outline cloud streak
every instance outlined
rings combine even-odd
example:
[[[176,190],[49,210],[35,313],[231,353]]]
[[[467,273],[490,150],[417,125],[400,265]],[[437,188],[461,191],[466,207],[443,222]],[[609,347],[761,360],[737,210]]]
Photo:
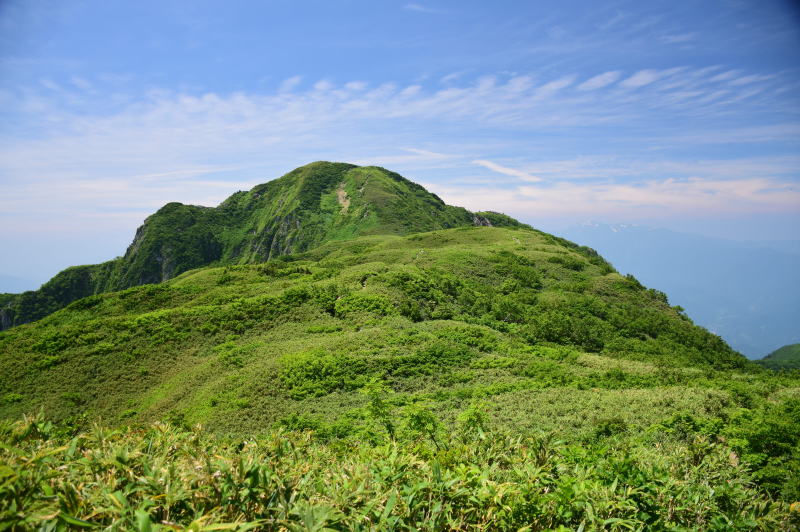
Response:
[[[433,14],[437,14],[442,12],[437,9],[432,8],[416,3],[410,3],[403,6],[404,10],[416,12],[420,13]]]
[[[800,206],[800,191],[794,184],[770,179],[752,178],[735,180],[671,179],[646,181],[634,184],[616,183],[584,183],[562,182],[546,187],[523,185],[510,188],[449,186],[432,183],[429,187],[446,201],[473,209],[493,209],[521,217],[534,211],[540,217],[569,217],[576,219],[609,216],[619,219],[634,218],[655,218],[668,219],[678,214],[696,217],[700,215],[737,215],[796,211]]]
[[[642,87],[650,84],[662,77],[661,73],[655,70],[649,69],[645,69],[637,72],[620,83],[620,86],[633,89]]]
[[[611,71],[600,74],[589,79],[578,86],[578,90],[587,91],[599,89],[607,86],[617,81],[621,75],[621,71]]]
[[[488,160],[473,160],[472,164],[478,165],[498,173],[518,178],[527,182],[535,182],[542,181],[542,179],[520,170],[504,166]]]

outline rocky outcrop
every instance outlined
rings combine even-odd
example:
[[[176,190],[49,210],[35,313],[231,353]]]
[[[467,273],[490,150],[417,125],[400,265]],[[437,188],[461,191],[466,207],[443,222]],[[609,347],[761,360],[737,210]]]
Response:
[[[482,216],[476,215],[478,214],[473,214],[472,217],[473,225],[478,226],[484,226],[491,227],[493,226],[491,222],[486,218]]]

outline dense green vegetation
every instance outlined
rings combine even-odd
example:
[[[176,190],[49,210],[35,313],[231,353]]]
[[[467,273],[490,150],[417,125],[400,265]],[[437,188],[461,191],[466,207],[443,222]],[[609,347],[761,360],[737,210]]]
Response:
[[[0,473],[0,525],[3,529],[72,529],[165,530],[186,527],[190,530],[258,529],[273,530],[570,530],[790,530],[800,525],[798,507],[766,496],[736,451],[714,427],[687,416],[672,417],[636,436],[624,436],[619,420],[600,424],[595,436],[581,443],[566,443],[543,434],[512,436],[485,429],[485,412],[476,404],[459,417],[457,435],[445,432],[434,417],[419,409],[409,409],[398,423],[394,441],[385,436],[373,444],[348,440],[321,443],[314,432],[279,431],[247,440],[230,440],[159,423],[139,430],[110,430],[96,427],[79,434],[61,434],[41,417],[1,426]],[[769,419],[774,425],[754,437],[774,443],[784,440],[779,430],[788,428],[797,438],[798,402],[793,402],[793,426],[773,413]],[[377,424],[385,423],[380,407],[370,409]]]
[[[792,344],[781,347],[756,362],[764,367],[775,370],[796,370],[800,369],[800,344]]]
[[[111,284],[37,321],[0,332],[0,530],[91,528],[132,529],[402,530],[541,529],[787,530],[800,525],[800,374],[769,371],[747,361],[716,336],[697,326],[663,294],[621,274],[592,250],[530,228],[498,213],[471,213],[449,207],[417,186],[386,170],[324,163],[296,170],[284,190],[279,180],[233,196],[215,210],[170,204],[144,226],[124,260],[63,271],[64,283],[50,281],[52,293],[138,272],[166,281],[113,291]],[[214,224],[215,217],[249,217],[263,197],[273,199],[258,225]],[[160,252],[154,242],[166,242],[180,262],[136,260]],[[284,212],[305,213],[286,222]],[[397,217],[406,208],[417,216]]]
[[[717,337],[694,325],[659,292],[643,288],[633,277],[622,277],[594,253],[537,231],[482,227],[445,230],[408,236],[376,236],[326,244],[304,254],[262,264],[193,270],[165,283],[84,298],[39,321],[0,333],[0,393],[23,393],[25,399],[1,406],[0,411],[13,417],[43,406],[58,420],[84,413],[109,419],[152,420],[173,414],[223,430],[253,431],[294,412],[344,413],[366,381],[376,377],[409,396],[434,399],[445,410],[471,397],[538,392],[562,386],[582,390],[656,387],[708,378],[706,372],[756,371]]]
[[[363,167],[342,163],[316,162],[299,168],[280,178],[233,195],[216,208],[170,203],[145,220],[124,256],[102,264],[73,267],[61,272],[38,290],[26,292],[17,296],[3,295],[0,299],[0,330],[39,319],[82,297],[170,279],[188,270],[209,265],[260,263],[284,255],[310,249],[322,243],[373,234],[403,234],[472,225],[524,226],[517,221],[499,213],[471,213],[463,208],[447,206],[438,197],[399,175],[379,167]]]

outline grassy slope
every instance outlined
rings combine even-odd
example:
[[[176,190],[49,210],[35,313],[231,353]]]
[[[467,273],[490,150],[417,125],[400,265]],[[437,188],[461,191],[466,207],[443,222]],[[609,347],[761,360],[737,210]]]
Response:
[[[316,412],[328,419],[339,419],[364,401],[357,391],[372,377],[383,378],[408,401],[431,400],[443,413],[474,396],[537,397],[561,388],[580,396],[602,397],[613,405],[617,389],[634,386],[653,390],[652,401],[661,400],[660,387],[702,379],[710,369],[722,371],[748,367],[747,362],[719,339],[695,325],[667,304],[663,294],[641,287],[635,280],[617,275],[601,259],[537,231],[471,227],[402,237],[376,236],[323,246],[293,260],[263,265],[193,270],[169,282],[84,299],[45,319],[1,333],[0,394],[19,393],[24,397],[3,407],[2,413],[13,416],[43,406],[58,419],[86,411],[111,421],[155,419],[171,415],[228,431],[251,432],[296,412]],[[516,424],[514,402],[499,398],[497,419]],[[600,395],[591,391],[594,387],[609,391]]]
[[[764,367],[775,370],[787,370],[800,369],[800,344],[791,344],[780,348],[761,359],[756,362]]]

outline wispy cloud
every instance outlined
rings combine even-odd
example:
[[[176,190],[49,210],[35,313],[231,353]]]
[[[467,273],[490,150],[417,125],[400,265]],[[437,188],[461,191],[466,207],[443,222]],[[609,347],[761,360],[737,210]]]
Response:
[[[599,89],[607,86],[615,82],[620,78],[621,72],[619,71],[610,71],[595,76],[589,79],[578,86],[578,90],[587,91]]]
[[[50,79],[45,78],[40,80],[40,84],[44,87],[52,91],[61,91],[61,87]]]
[[[367,166],[373,165],[377,166],[402,165],[406,168],[428,168],[440,166],[444,162],[460,158],[456,155],[442,153],[416,148],[400,148],[403,154],[399,155],[394,152],[382,152],[376,155],[362,158],[357,158],[350,161],[355,164]]]
[[[73,85],[79,89],[86,91],[92,89],[92,84],[84,78],[77,76],[70,77],[70,81]]]
[[[536,182],[541,181],[541,179],[526,172],[516,169],[504,166],[501,165],[488,160],[473,160],[472,163],[483,167],[495,172],[506,175],[516,177],[524,181],[531,182]]]
[[[715,82],[719,82],[729,80],[736,77],[742,72],[739,70],[729,70],[722,73],[716,75],[711,78],[710,81]]]
[[[323,79],[316,82],[313,87],[317,91],[326,91],[331,89],[334,87],[333,83],[328,80]]]
[[[488,209],[497,210],[529,220],[533,212],[538,218],[561,217],[581,218],[612,215],[619,219],[643,217],[667,219],[679,214],[695,216],[758,214],[781,212],[795,212],[800,206],[800,190],[791,183],[759,178],[734,180],[673,179],[653,180],[637,183],[597,183],[563,182],[544,187],[526,185],[510,188],[452,186],[432,183],[428,186],[446,201],[475,210]]]
[[[365,89],[367,87],[367,83],[360,81],[352,81],[345,84],[344,87],[349,90],[354,91],[361,91]]]
[[[403,6],[403,9],[410,11],[419,12],[419,13],[436,14],[441,13],[441,10],[433,8],[417,3],[408,3]]]
[[[459,71],[457,72],[453,72],[441,77],[439,81],[443,84],[446,84],[454,82],[466,74],[466,71]]]
[[[301,76],[296,75],[286,79],[280,84],[279,88],[279,92],[283,93],[293,91],[302,80]]]
[[[737,86],[745,85],[761,81],[765,81],[773,78],[775,76],[769,75],[750,75],[744,76],[731,80],[729,84]]]
[[[215,205],[232,191],[274,177],[291,168],[315,159],[345,160],[389,166],[400,171],[413,171],[411,178],[439,177],[443,182],[473,175],[476,182],[495,180],[495,193],[515,187],[513,204],[535,213],[574,209],[553,191],[612,205],[616,191],[631,209],[639,197],[641,209],[661,205],[647,202],[657,190],[678,201],[674,190],[700,190],[702,182],[718,182],[715,204],[755,201],[748,205],[787,205],[778,196],[746,189],[746,183],[767,183],[789,199],[795,194],[785,186],[791,176],[767,171],[761,162],[739,160],[733,164],[688,162],[684,168],[649,165],[647,157],[613,163],[602,157],[616,149],[614,143],[625,142],[627,153],[659,154],[716,142],[798,144],[800,133],[788,120],[783,127],[731,127],[729,106],[759,98],[765,83],[778,83],[777,79],[755,80],[742,86],[712,81],[717,69],[644,69],[619,84],[621,70],[602,71],[577,86],[574,73],[549,78],[541,73],[486,76],[476,79],[455,79],[444,87],[434,82],[428,85],[368,84],[362,81],[320,80],[306,87],[298,76],[285,79],[273,93],[192,93],[158,90],[100,113],[84,89],[75,84],[6,94],[6,103],[25,117],[25,136],[0,132],[0,182],[4,183],[0,211],[39,213],[68,212],[75,216],[99,202],[140,221],[149,210],[169,200]],[[551,137],[561,138],[560,151],[573,157],[543,159],[541,149]],[[665,110],[681,120],[681,129],[651,131],[651,122],[663,119]],[[727,178],[741,181],[738,195],[721,187]],[[636,91],[617,89],[624,84]],[[743,71],[738,77],[756,75]]]
[[[535,98],[546,98],[571,85],[574,81],[576,77],[575,75],[569,75],[549,82],[537,88],[534,95]]]
[[[681,33],[679,34],[674,34],[664,35],[659,38],[660,41],[666,44],[682,44],[696,40],[697,34],[695,33]]]
[[[628,78],[620,82],[620,86],[627,88],[639,88],[650,84],[662,77],[662,73],[656,70],[650,69],[640,70]]]

